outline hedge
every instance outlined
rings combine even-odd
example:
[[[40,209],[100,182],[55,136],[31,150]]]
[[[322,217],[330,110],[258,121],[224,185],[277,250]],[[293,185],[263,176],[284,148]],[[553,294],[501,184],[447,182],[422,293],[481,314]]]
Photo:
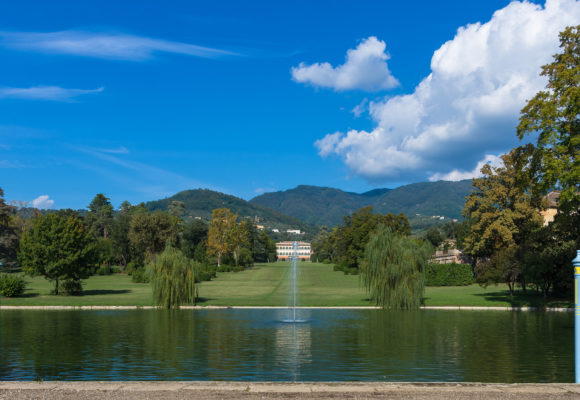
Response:
[[[431,264],[427,266],[426,273],[426,286],[466,286],[476,283],[472,273],[472,267],[468,264],[446,263],[448,264]]]

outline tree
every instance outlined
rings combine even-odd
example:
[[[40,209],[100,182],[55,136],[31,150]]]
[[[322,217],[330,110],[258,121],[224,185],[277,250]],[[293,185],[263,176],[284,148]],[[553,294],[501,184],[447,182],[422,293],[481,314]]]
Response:
[[[145,259],[151,259],[155,255],[163,251],[167,244],[177,246],[179,230],[177,219],[166,212],[157,211],[151,214],[142,212],[135,213],[132,218],[128,236],[130,241],[134,257],[141,265]]]
[[[183,304],[195,304],[196,297],[195,286],[195,267],[194,262],[186,257],[181,251],[170,246],[168,246],[162,253],[157,255],[150,267],[152,273],[153,293],[156,305],[166,308],[178,308]]]
[[[16,226],[14,224],[14,220],[16,212],[16,208],[5,203],[3,196],[4,196],[3,190],[0,187],[0,261],[2,264],[3,268],[15,266],[16,262],[18,246],[18,238]]]
[[[333,251],[336,255],[337,267],[347,273],[357,273],[360,262],[364,255],[365,247],[368,242],[370,235],[376,231],[379,225],[389,226],[395,232],[402,235],[409,235],[411,230],[409,222],[404,214],[395,215],[391,213],[386,215],[374,214],[371,205],[360,209],[356,212],[349,216],[345,216],[343,225],[340,226],[329,235],[329,239],[333,244]]]
[[[118,262],[125,268],[131,260],[131,243],[129,237],[131,222],[134,208],[128,201],[124,201],[114,218],[111,231],[110,238],[113,243],[114,252]]]
[[[484,165],[481,171],[484,177],[473,179],[474,191],[467,197],[463,213],[471,222],[470,231],[464,241],[465,251],[473,257],[493,258],[491,263],[480,263],[477,270],[480,280],[496,280],[498,276],[503,276],[508,284],[512,284],[514,271],[522,271],[515,268],[512,264],[518,260],[522,260],[525,252],[525,245],[535,230],[542,226],[543,220],[537,209],[541,206],[526,190],[528,182],[519,172],[521,159],[517,157],[516,151],[512,151],[508,154],[502,156],[503,166],[493,168],[489,165]],[[481,271],[488,266],[492,268],[493,274],[489,271]],[[518,273],[518,278],[525,278],[524,274]],[[500,269],[509,267],[509,271]],[[513,294],[513,289],[510,285],[510,289]]]
[[[233,251],[233,247],[232,238],[236,235],[232,232],[237,228],[236,220],[237,218],[237,214],[232,214],[228,208],[221,208],[212,210],[212,218],[209,226],[207,248],[208,254],[213,255],[217,255],[218,267],[220,267],[223,255]]]
[[[185,213],[185,203],[181,201],[171,201],[170,205],[169,206],[169,213],[175,217],[181,220],[182,217]]]
[[[376,233],[372,234],[368,243],[365,248],[365,255],[361,265],[362,282],[376,304],[384,308],[405,309],[412,309],[419,308],[423,297],[425,282],[425,276],[424,272],[431,255],[432,248],[429,244],[399,235],[387,227],[381,226]]]
[[[182,234],[181,241],[181,246],[182,250],[187,257],[193,259],[197,247],[203,242],[207,240],[208,233],[209,227],[204,221],[200,220],[194,220],[185,226]]]
[[[78,218],[61,216],[55,213],[50,213],[45,216],[40,216],[35,219],[31,228],[23,234],[20,244],[20,251],[18,260],[24,271],[30,275],[40,275],[55,283],[54,294],[60,294],[59,282],[64,281],[65,285],[65,294],[78,294],[73,292],[82,291],[81,280],[87,278],[90,274],[90,264],[92,260],[92,236]]]
[[[110,232],[113,221],[114,210],[109,200],[111,200],[99,192],[94,198],[88,207],[89,209],[86,215],[86,222],[90,229],[96,237],[104,237],[106,240]]]
[[[434,247],[438,247],[443,241],[443,238],[440,231],[436,226],[433,226],[429,228],[424,237],[424,239],[430,242]]]
[[[263,229],[259,234],[256,243],[253,256],[255,261],[260,262],[274,262],[276,255],[276,245],[274,240],[268,236],[268,235]]]
[[[548,84],[545,91],[538,92],[522,109],[517,134],[521,140],[527,135],[538,134],[537,144],[521,147],[521,156],[527,160],[522,163],[524,173],[531,178],[531,188],[536,195],[544,194],[553,188],[560,189],[559,212],[576,219],[576,230],[580,224],[579,210],[580,206],[580,99],[580,25],[566,28],[560,35],[560,46],[562,52],[554,55],[554,61],[542,67],[541,75],[548,77]]]

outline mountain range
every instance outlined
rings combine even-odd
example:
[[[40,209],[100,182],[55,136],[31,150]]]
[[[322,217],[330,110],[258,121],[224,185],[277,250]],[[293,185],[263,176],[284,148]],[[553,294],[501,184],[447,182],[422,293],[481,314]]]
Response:
[[[471,179],[456,182],[446,181],[417,183],[406,185],[393,189],[376,189],[363,193],[346,192],[339,189],[332,188],[302,185],[290,190],[268,193],[256,197],[249,201],[253,204],[261,205],[299,219],[313,225],[321,225],[334,226],[341,223],[344,215],[348,215],[362,207],[372,206],[376,212],[384,214],[391,212],[396,214],[404,212],[411,221],[421,219],[425,217],[442,216],[449,219],[460,219],[466,196],[471,192]]]
[[[148,210],[167,210],[172,201],[182,201],[185,205],[185,217],[209,220],[213,209],[226,207],[241,217],[249,217],[267,228],[312,230],[313,226],[335,226],[343,222],[343,217],[365,206],[372,206],[377,213],[405,213],[409,219],[414,230],[421,229],[443,219],[460,219],[465,199],[471,190],[471,179],[455,182],[445,181],[416,183],[402,186],[394,189],[376,189],[362,193],[346,192],[335,188],[301,185],[293,189],[262,194],[248,201],[229,195],[205,189],[186,190],[167,198],[146,203]]]

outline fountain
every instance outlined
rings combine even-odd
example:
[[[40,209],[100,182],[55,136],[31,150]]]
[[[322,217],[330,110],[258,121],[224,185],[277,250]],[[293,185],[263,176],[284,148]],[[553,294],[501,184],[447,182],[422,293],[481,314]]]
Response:
[[[284,322],[291,323],[296,323],[307,322],[303,319],[298,319],[296,314],[297,298],[297,286],[298,274],[297,270],[298,258],[298,243],[296,240],[293,244],[293,252],[291,258],[291,267],[289,277],[290,298],[289,301],[289,318],[282,321]]]

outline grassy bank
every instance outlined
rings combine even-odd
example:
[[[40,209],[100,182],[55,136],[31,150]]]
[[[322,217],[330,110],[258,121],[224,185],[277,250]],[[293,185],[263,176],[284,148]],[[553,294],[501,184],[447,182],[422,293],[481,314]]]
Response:
[[[254,268],[241,272],[218,273],[217,278],[209,282],[204,282],[198,286],[201,306],[285,306],[290,302],[289,263],[281,262],[268,264],[259,264]],[[151,284],[134,284],[129,276],[122,275],[94,276],[85,281],[84,294],[80,296],[50,296],[52,285],[42,277],[27,278],[29,283],[23,298],[1,298],[1,305],[61,305],[70,306],[93,305],[130,305],[143,306],[152,305],[152,297]],[[373,306],[360,284],[359,276],[349,276],[333,271],[332,265],[309,263],[301,263],[298,285],[298,304],[304,306]],[[518,291],[514,297],[510,297],[505,285],[489,286],[486,290],[478,285],[460,287],[427,287],[425,294],[425,306],[493,306],[572,307],[571,301],[554,299],[544,299],[531,294],[525,295]]]

